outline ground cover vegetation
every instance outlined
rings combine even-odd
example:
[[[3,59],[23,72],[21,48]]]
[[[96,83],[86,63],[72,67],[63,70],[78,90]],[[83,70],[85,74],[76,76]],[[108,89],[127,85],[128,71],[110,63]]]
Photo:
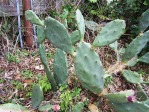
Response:
[[[1,74],[0,85],[0,100],[2,104],[0,107],[0,111],[23,112],[37,111],[46,112],[67,112],[71,111],[76,112],[124,112],[149,112],[149,86],[148,88],[149,80],[149,65],[149,48],[148,44],[149,40],[149,33],[148,29],[149,25],[149,16],[148,1],[144,0],[139,1],[135,0],[128,1],[128,0],[119,1],[113,0],[112,2],[89,0],[77,6],[73,4],[67,4],[62,7],[63,11],[58,13],[53,11],[48,12],[51,16],[41,20],[33,11],[29,10],[25,13],[26,18],[33,24],[37,25],[37,33],[39,48],[37,49],[30,49],[28,50],[16,48],[16,43],[12,42],[12,47],[5,46],[5,43],[2,42],[0,73]],[[2,31],[3,36],[5,36],[5,30]],[[129,13],[130,16],[126,15]]]

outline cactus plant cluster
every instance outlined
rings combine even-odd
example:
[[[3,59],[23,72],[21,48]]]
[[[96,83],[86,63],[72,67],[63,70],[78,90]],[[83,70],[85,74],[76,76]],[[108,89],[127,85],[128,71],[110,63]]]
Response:
[[[96,94],[100,94],[104,87],[104,78],[105,74],[112,74],[112,72],[108,72],[103,68],[102,64],[98,55],[99,54],[95,52],[95,48],[104,46],[109,44],[117,52],[118,62],[122,67],[118,72],[122,72],[127,81],[132,83],[139,84],[144,83],[141,76],[137,73],[131,71],[123,70],[124,67],[129,65],[128,62],[140,53],[149,40],[149,31],[145,31],[147,27],[143,22],[149,14],[148,9],[142,16],[140,20],[140,26],[141,32],[137,38],[132,41],[123,54],[121,54],[119,49],[117,49],[117,44],[116,40],[120,38],[123,33],[124,35],[126,25],[124,20],[117,19],[110,22],[101,29],[98,34],[93,43],[88,43],[84,41],[85,27],[85,21],[83,16],[79,9],[76,12],[76,18],[78,29],[70,34],[68,32],[64,25],[58,21],[50,17],[45,18],[42,22],[34,13],[33,11],[29,10],[25,13],[27,19],[32,23],[38,25],[37,30],[39,46],[39,51],[40,57],[45,69],[48,78],[52,86],[53,90],[56,90],[58,84],[62,84],[66,82],[68,76],[67,72],[68,70],[68,66],[66,57],[66,53],[72,56],[74,60],[74,65],[76,74],[79,80],[83,87],[87,89]],[[149,105],[144,101],[140,101],[134,100],[135,96],[133,90],[130,90],[117,93],[110,93],[104,95],[109,101],[114,109],[118,112],[135,112],[141,110],[140,112],[147,112],[149,109]],[[53,45],[55,45],[58,49],[54,59],[54,74],[51,73],[46,57],[45,49],[43,43],[46,37]],[[145,62],[148,62],[148,53],[144,55],[144,56],[137,60]],[[72,45],[76,44],[76,48]],[[141,92],[141,95],[146,93]],[[92,23],[91,21],[87,24]],[[147,20],[148,21],[149,17]]]

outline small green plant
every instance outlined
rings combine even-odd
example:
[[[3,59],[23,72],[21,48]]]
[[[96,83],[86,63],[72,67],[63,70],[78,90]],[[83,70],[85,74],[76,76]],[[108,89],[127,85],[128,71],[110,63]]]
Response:
[[[23,83],[19,81],[11,80],[11,84],[16,88],[22,90],[24,89]]]
[[[46,93],[50,91],[51,90],[51,86],[45,74],[44,76],[41,75],[39,76],[42,76],[38,78],[38,82],[41,87],[42,88],[44,93]]]
[[[26,78],[30,78],[29,79],[33,77],[33,75],[32,71],[28,70],[25,70],[24,72],[23,70],[21,74]]]
[[[80,95],[81,89],[79,88],[75,88],[71,90],[69,90],[67,85],[64,85],[60,87],[60,93],[61,91],[60,99],[61,103],[60,104],[61,110],[67,112],[73,107],[73,102],[75,101],[76,103]]]
[[[108,87],[109,84],[113,83],[113,76],[107,76],[109,77],[105,78],[105,81],[104,86],[107,87]]]
[[[8,52],[6,56],[8,61],[8,62],[12,62],[19,63],[20,61],[18,55],[16,55],[12,53]]]

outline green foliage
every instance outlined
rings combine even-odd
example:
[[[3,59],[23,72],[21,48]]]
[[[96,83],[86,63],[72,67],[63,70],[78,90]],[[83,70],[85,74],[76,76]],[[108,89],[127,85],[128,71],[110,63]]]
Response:
[[[18,55],[16,55],[12,53],[8,52],[6,56],[9,63],[10,62],[15,62],[16,64],[20,62]]]
[[[77,101],[77,100],[80,96],[81,89],[79,88],[75,88],[71,90],[69,90],[67,85],[64,85],[60,87],[60,93],[61,91],[60,99],[61,103],[60,104],[61,110],[67,112],[69,111],[72,106],[73,108],[73,101]]]
[[[51,90],[51,86],[46,76],[44,75],[43,77],[40,73],[39,75],[41,75],[38,80],[38,82],[42,89],[44,93],[46,93],[50,91]]]
[[[113,83],[113,79],[112,75],[105,78],[104,86],[107,88],[109,84]]]

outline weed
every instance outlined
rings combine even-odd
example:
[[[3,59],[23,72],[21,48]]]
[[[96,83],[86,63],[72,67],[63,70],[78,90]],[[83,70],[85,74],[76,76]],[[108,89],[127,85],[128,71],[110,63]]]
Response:
[[[105,84],[104,82],[105,87],[108,87],[109,84],[113,83],[113,77],[111,76],[107,76],[109,77],[105,78]]]
[[[11,83],[14,87],[15,85],[15,88],[22,90],[23,90],[24,86],[23,86],[22,82],[13,80],[11,80]]]
[[[32,78],[33,76],[33,75],[32,71],[28,70],[26,70],[21,73],[21,74],[27,78]]]
[[[3,83],[4,81],[4,79],[0,79],[0,83]]]
[[[9,52],[8,52],[6,56],[9,63],[10,62],[15,62],[16,64],[20,62],[18,55],[15,55]]]
[[[54,54],[50,53],[52,52],[47,52],[46,56],[47,54],[47,59],[53,59],[54,58]]]
[[[38,82],[40,86],[41,86],[43,91],[46,93],[50,90],[51,90],[51,85],[48,80],[45,74],[44,76],[42,75],[39,76],[43,76],[41,77],[39,77]]]
[[[68,112],[70,109],[71,108],[73,107],[73,103],[75,100],[75,103],[78,99],[80,95],[81,89],[79,88],[75,88],[71,90],[69,90],[67,85],[64,85],[60,87],[61,95],[60,96],[61,104],[60,104],[62,112],[63,111]]]

